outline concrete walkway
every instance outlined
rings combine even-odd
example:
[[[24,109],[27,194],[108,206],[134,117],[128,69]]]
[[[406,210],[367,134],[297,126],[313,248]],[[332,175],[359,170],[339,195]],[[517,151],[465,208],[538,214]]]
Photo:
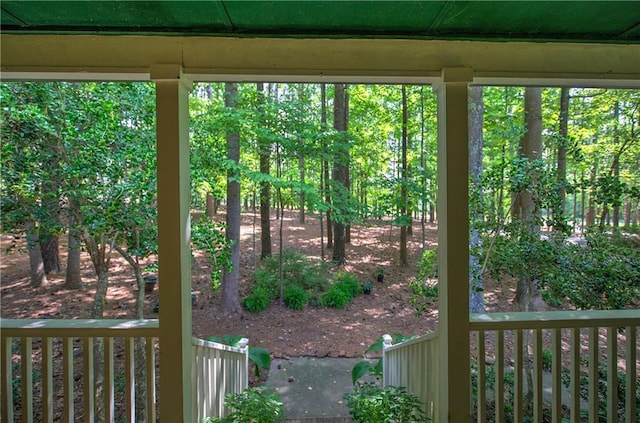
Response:
[[[338,358],[324,358],[305,357],[301,358],[281,359],[272,360],[271,368],[265,385],[279,393],[284,404],[286,419],[349,417],[349,413],[343,398],[344,394],[353,392],[351,377],[351,371],[354,365],[362,359]]]

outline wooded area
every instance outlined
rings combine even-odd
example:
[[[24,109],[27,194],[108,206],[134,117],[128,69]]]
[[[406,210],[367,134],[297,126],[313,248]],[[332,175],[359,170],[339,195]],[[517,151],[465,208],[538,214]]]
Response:
[[[345,252],[352,223],[364,224],[371,219],[383,219],[400,229],[397,263],[407,265],[406,235],[436,220],[436,98],[429,86],[395,85],[292,84],[262,82],[255,84],[195,84],[190,100],[190,121],[192,208],[214,218],[220,205],[226,208],[226,225],[208,223],[206,216],[193,221],[194,247],[207,251],[215,265],[213,287],[222,286],[223,306],[230,312],[240,311],[238,284],[240,212],[257,210],[261,217],[261,258],[271,257],[271,236],[282,236],[283,209],[298,210],[300,225],[310,218],[321,219],[322,258],[337,265],[350,261]],[[494,87],[470,88],[470,182],[471,262],[470,291],[472,311],[482,310],[482,278],[511,276],[518,280],[516,301],[520,310],[536,310],[542,302],[580,308],[623,308],[636,303],[640,293],[640,253],[638,233],[640,190],[640,94],[636,90]],[[144,299],[143,260],[157,253],[154,86],[148,83],[122,83],[2,82],[2,162],[1,199],[3,232],[27,238],[33,287],[47,284],[47,274],[65,268],[67,288],[80,287],[79,249],[88,251],[98,279],[92,317],[102,318],[111,257],[116,251],[126,259],[139,285],[139,310]],[[68,236],[68,261],[64,267],[58,257],[58,238]],[[269,222],[273,211],[279,222],[279,234],[271,234]]]

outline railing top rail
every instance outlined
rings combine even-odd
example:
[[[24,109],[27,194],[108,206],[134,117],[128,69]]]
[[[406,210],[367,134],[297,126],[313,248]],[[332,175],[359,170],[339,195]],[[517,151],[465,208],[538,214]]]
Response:
[[[384,351],[387,352],[404,347],[423,342],[427,342],[438,338],[438,332],[432,332],[413,338],[403,341],[385,348]]]
[[[192,336],[192,346],[200,346],[205,348],[209,348],[213,349],[222,350],[244,354],[245,350],[241,347],[234,347],[216,342],[203,340]],[[242,338],[245,339],[247,338]]]
[[[604,310],[570,311],[528,312],[470,313],[470,331],[487,330],[529,329],[540,328],[572,328],[640,326],[640,309],[633,309],[629,310]]]
[[[0,331],[3,337],[130,337],[159,337],[159,321],[155,319],[129,320],[119,319],[0,319]]]

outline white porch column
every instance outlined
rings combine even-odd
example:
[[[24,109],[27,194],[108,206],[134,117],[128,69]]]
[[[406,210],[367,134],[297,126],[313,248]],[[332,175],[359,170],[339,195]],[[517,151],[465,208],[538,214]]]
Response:
[[[160,302],[159,323],[160,340],[160,417],[163,422],[192,423],[191,360],[191,343],[192,325],[190,291],[191,286],[190,243],[190,181],[188,123],[188,96],[192,83],[183,76],[181,65],[157,65],[151,69],[151,79],[156,82],[157,157],[158,227],[158,251]]]
[[[440,372],[439,385],[440,422],[468,422],[470,417],[470,353],[469,330],[469,275],[468,266],[469,244],[468,187],[468,86],[474,74],[470,68],[444,68],[441,81],[434,88],[438,95],[438,237]]]

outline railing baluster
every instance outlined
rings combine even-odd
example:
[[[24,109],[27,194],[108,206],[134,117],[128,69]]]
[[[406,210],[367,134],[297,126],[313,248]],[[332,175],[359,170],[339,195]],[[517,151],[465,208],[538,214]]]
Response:
[[[617,423],[618,419],[617,410],[618,403],[617,386],[617,328],[613,327],[608,327],[607,330],[607,402],[607,419],[608,423]]]
[[[554,328],[551,330],[552,338],[552,423],[561,423],[562,399],[562,391],[561,370],[562,366],[561,355],[561,328]]]
[[[129,337],[124,339],[125,347],[125,361],[124,366],[126,387],[125,388],[125,405],[126,421],[130,423],[135,423],[135,376],[134,343],[134,337]]]
[[[626,349],[625,353],[626,369],[626,382],[625,405],[625,422],[633,422],[636,418],[636,411],[637,367],[637,347],[636,326],[628,326],[626,329]]]
[[[52,337],[42,337],[42,363],[41,361],[42,368],[42,419],[43,423],[53,423],[53,371],[52,358],[53,356]]]
[[[534,373],[533,411],[533,418],[534,422],[539,422],[543,421],[543,363],[542,357],[543,349],[542,329],[533,329],[533,343],[534,355],[533,359]]]
[[[147,337],[145,342],[146,356],[146,379],[147,411],[147,421],[151,423],[156,422],[156,400],[155,377],[156,373],[155,364],[155,358],[154,337]]]
[[[599,420],[598,415],[598,392],[599,374],[598,369],[599,361],[598,357],[599,349],[599,335],[597,327],[591,327],[589,330],[589,368],[588,372],[589,378],[589,389],[588,393],[589,399],[589,423],[598,423]]]
[[[570,373],[571,383],[570,387],[571,391],[571,423],[580,423],[580,389],[581,385],[580,364],[580,328],[574,328],[571,330],[570,357]]]
[[[2,373],[4,376],[2,379],[1,399],[0,404],[2,421],[9,422],[13,422],[14,418],[13,407],[13,397],[12,374],[13,370],[12,365],[12,349],[13,337],[2,337],[1,338],[1,352],[0,356],[2,369]]]
[[[104,399],[105,421],[108,422],[114,421],[115,416],[114,391],[114,377],[113,338],[111,337],[104,337],[104,344]]]
[[[83,338],[83,378],[84,412],[84,421],[88,423],[93,423],[95,420],[95,380],[94,357],[94,338],[90,337]]]
[[[33,376],[32,345],[33,338],[29,337],[21,338],[21,401],[22,423],[33,423]]]
[[[495,352],[496,356],[495,363],[496,368],[495,369],[495,423],[502,423],[504,420],[504,360],[503,356],[504,342],[503,331],[499,329],[496,333],[496,339]]]
[[[523,361],[524,354],[523,353],[523,331],[519,329],[513,332],[513,341],[515,349],[514,376],[514,399],[513,397],[514,405],[514,423],[521,423],[523,419],[523,374],[524,370]]]
[[[478,363],[477,393],[477,423],[486,423],[486,366],[485,331],[481,329],[478,333]]]
[[[64,393],[63,420],[66,423],[70,423],[74,422],[74,390],[73,367],[73,338],[69,337],[62,338],[63,350],[63,354],[62,358],[63,364],[63,389]]]

